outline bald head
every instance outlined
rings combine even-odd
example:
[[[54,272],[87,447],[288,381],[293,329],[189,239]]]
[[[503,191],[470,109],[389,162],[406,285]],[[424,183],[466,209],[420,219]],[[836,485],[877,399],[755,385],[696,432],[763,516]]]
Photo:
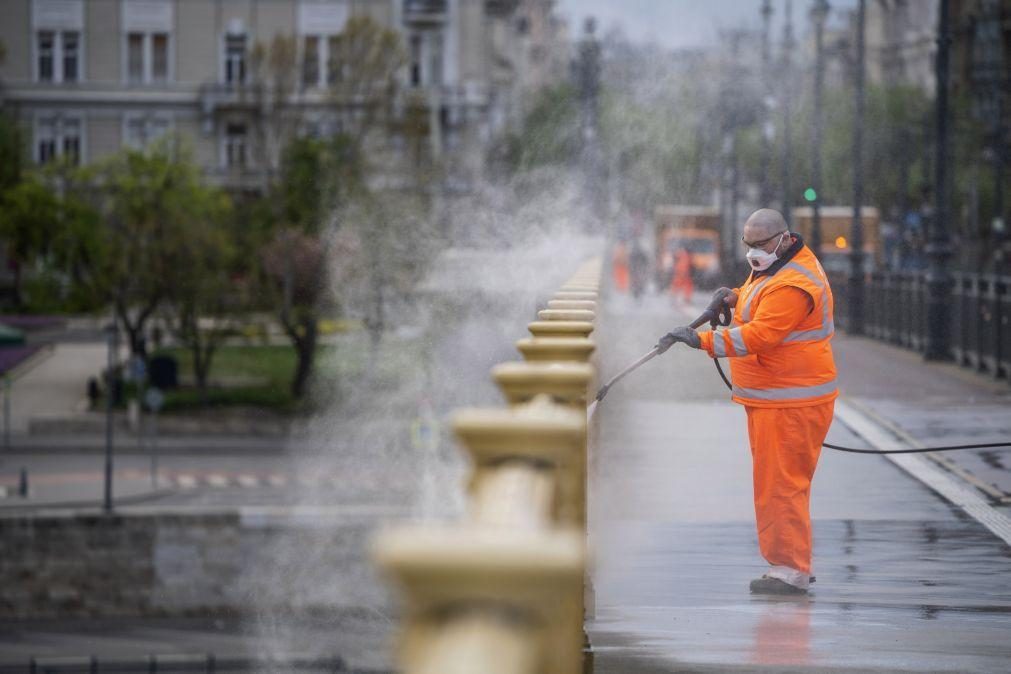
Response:
[[[746,240],[751,241],[763,240],[788,229],[786,222],[781,213],[772,209],[761,209],[754,212],[747,220],[744,226],[744,235]]]

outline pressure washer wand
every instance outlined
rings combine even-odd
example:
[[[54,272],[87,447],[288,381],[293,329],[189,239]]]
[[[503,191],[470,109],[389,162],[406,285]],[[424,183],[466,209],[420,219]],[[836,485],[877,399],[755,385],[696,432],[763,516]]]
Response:
[[[603,400],[611,386],[656,356],[665,352],[669,347],[663,347],[658,344],[650,351],[612,378],[602,387],[598,391],[594,399],[587,408],[587,420],[591,419],[599,402]],[[714,297],[703,313],[690,324],[691,329],[696,329],[707,322],[714,326],[718,324],[729,325],[729,310],[724,303],[724,294],[719,294]]]

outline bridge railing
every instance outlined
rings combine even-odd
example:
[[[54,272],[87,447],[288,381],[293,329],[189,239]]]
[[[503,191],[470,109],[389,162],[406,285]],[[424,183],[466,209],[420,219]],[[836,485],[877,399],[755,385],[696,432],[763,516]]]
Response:
[[[960,272],[952,274],[951,323],[951,357],[960,365],[998,377],[1011,378],[1011,276]],[[879,271],[867,276],[865,294],[865,332],[867,336],[921,352],[926,348],[927,324],[927,285],[925,272],[897,272]],[[836,323],[843,329],[848,328],[847,295],[847,279],[845,275],[830,277],[836,302]]]
[[[499,364],[490,372],[509,405],[503,408],[459,410],[453,417],[453,430],[471,462],[467,512],[464,520],[450,525],[420,524],[384,532],[375,540],[374,557],[400,594],[403,606],[397,654],[398,669],[411,674],[487,673],[492,674],[568,674],[582,671],[586,565],[587,397],[595,383],[592,341],[602,263],[596,258],[583,264],[527,328],[532,336],[516,342],[524,361]]]

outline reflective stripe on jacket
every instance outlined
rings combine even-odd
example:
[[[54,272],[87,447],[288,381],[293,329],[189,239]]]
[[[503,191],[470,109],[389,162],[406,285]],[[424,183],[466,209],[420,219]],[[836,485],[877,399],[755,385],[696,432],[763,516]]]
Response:
[[[808,247],[802,246],[791,259],[769,275],[752,275],[739,290],[732,328],[700,334],[701,346],[713,357],[730,357],[733,400],[744,405],[760,407],[801,407],[827,402],[837,397],[836,370],[830,344],[834,332],[832,292],[822,267]]]

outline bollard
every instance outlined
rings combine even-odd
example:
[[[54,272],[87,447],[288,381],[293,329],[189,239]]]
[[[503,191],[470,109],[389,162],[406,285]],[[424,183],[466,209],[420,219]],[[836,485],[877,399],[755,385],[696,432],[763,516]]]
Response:
[[[593,323],[595,319],[595,312],[584,310],[568,310],[546,309],[538,312],[538,319],[544,321],[583,321]]]
[[[573,321],[552,320],[548,321],[535,321],[528,324],[528,330],[535,337],[579,337],[586,338],[592,333],[594,328],[593,323],[584,321]]]
[[[590,300],[564,300],[554,299],[548,301],[548,309],[565,310],[585,310],[595,312],[597,307],[597,302]]]
[[[29,483],[28,472],[25,467],[21,467],[19,477],[18,495],[22,498],[27,498],[29,494]]]
[[[404,595],[404,626],[399,640],[398,655],[400,670],[408,674],[462,674],[475,672],[501,674],[574,674],[582,669],[581,601],[585,556],[584,532],[487,529],[472,527],[432,527],[385,532],[378,537],[373,551],[378,564],[397,584]]]
[[[527,362],[552,362],[556,361],[588,363],[595,349],[594,342],[586,338],[554,337],[544,337],[540,338],[524,338],[517,341],[516,346]]]

